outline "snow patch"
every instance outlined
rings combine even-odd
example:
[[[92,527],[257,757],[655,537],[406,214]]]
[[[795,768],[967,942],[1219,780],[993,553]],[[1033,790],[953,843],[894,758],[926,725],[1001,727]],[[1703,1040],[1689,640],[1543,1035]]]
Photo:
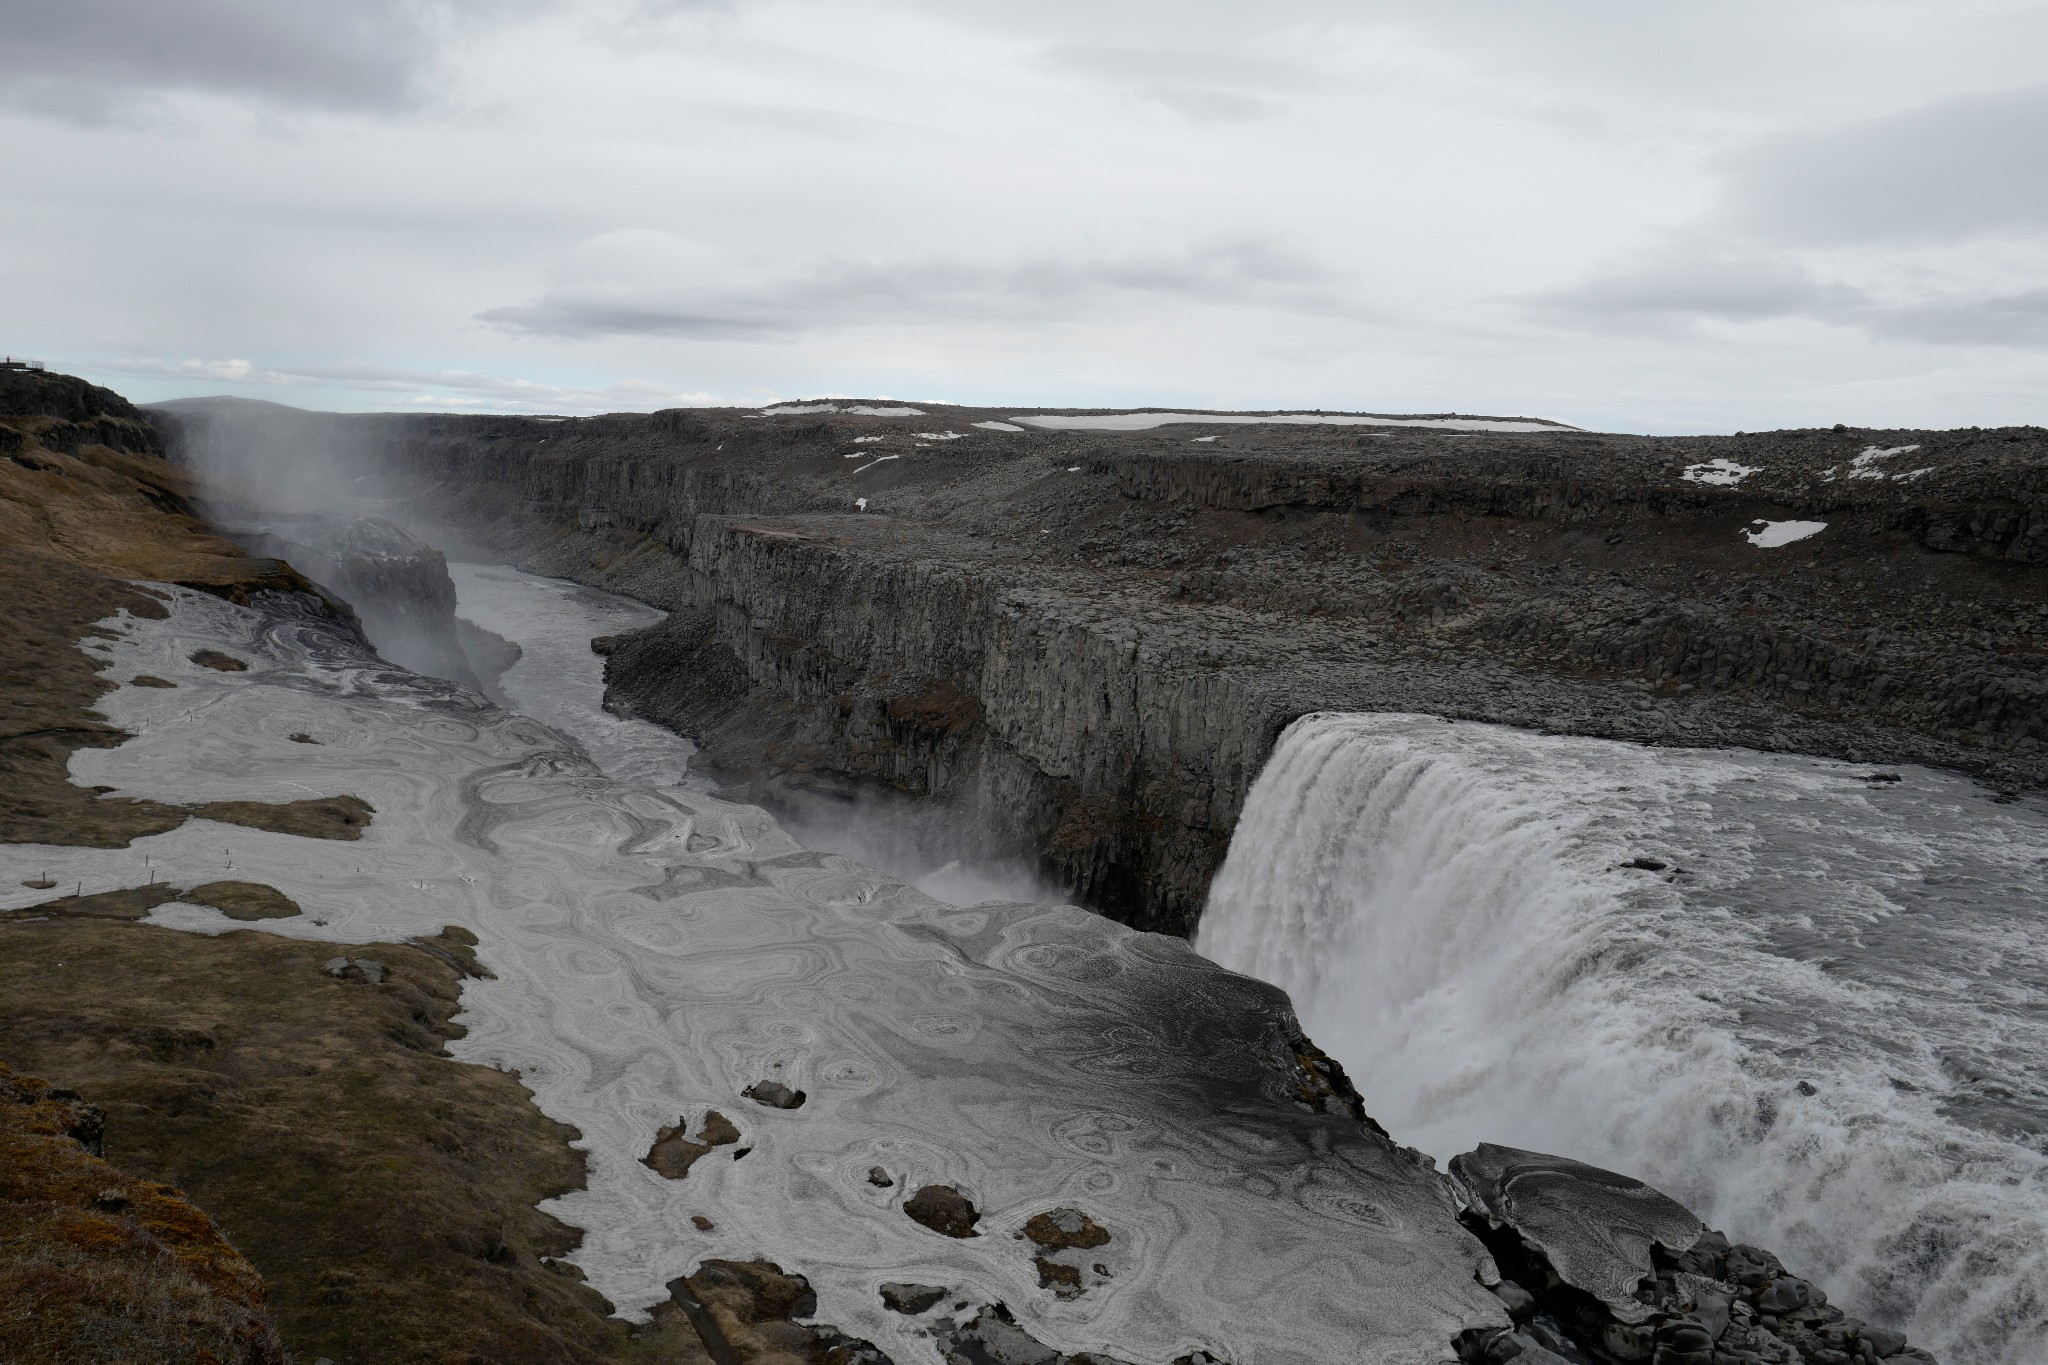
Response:
[[[917,433],[918,439],[926,441],[944,441],[964,439],[965,434],[949,430],[940,433],[925,432]]]
[[[1011,423],[991,420],[972,423],[974,427],[987,430],[1010,432],[1023,432],[1025,428]]]
[[[879,455],[871,462],[851,472],[853,477],[874,467],[880,463],[892,460],[900,459],[900,455],[895,454]]]
[[[1886,477],[1885,472],[1876,466],[1882,461],[1921,448],[1916,443],[1893,448],[1867,447],[1850,461],[1847,477],[1854,478],[1880,480]]]
[[[1752,545],[1761,548],[1775,548],[1811,537],[1826,529],[1827,522],[1795,520],[1773,521],[1757,519],[1758,530],[1746,530],[1741,532]]]
[[[1407,427],[1468,431],[1523,432],[1574,431],[1578,428],[1525,420],[1477,418],[1403,418],[1348,414],[1290,413],[1265,415],[1151,411],[1129,413],[1013,416],[1010,421],[1042,429],[1124,431],[1148,430],[1167,424],[1274,425],[1347,425]]]
[[[865,435],[852,438],[855,444],[866,443],[871,443],[884,441],[886,437],[879,435]]]
[[[1191,441],[1197,443],[1207,443],[1214,442],[1220,439],[1218,436],[1213,435],[1191,438]]]
[[[844,406],[828,403],[812,404],[789,404],[763,408],[755,415],[764,416],[804,415],[823,413],[843,412],[847,414],[880,417],[898,417],[918,415],[925,415],[922,410],[906,406],[880,406],[862,405]]]
[[[859,497],[854,500],[857,510],[864,512],[867,508],[869,499],[865,497]]]
[[[1760,471],[1761,467],[1744,466],[1730,459],[1718,458],[1709,461],[1688,466],[1682,474],[1684,480],[1719,486],[1734,486],[1750,475]]]

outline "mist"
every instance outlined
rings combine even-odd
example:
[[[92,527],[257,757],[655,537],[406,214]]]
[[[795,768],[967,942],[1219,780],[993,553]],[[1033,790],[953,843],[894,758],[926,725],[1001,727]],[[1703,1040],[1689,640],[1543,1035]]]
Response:
[[[200,509],[222,532],[253,555],[287,561],[333,597],[353,607],[367,639],[382,657],[412,671],[448,679],[503,702],[495,681],[517,657],[516,646],[456,616],[456,592],[443,552],[411,530],[397,480],[361,424],[271,403],[219,397],[170,402],[153,408],[173,455],[196,475]]]

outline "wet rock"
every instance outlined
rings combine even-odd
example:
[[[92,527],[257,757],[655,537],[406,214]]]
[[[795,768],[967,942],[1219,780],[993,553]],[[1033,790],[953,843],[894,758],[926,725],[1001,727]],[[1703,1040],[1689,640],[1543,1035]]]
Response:
[[[1079,1269],[1041,1255],[1034,1258],[1034,1267],[1038,1274],[1039,1287],[1052,1289],[1060,1299],[1078,1298],[1086,1290]]]
[[[772,1080],[762,1080],[742,1092],[745,1096],[764,1106],[787,1110],[795,1109],[803,1105],[807,1097],[805,1092],[793,1089],[778,1081]]]
[[[700,1135],[701,1140],[712,1146],[729,1145],[739,1142],[742,1135],[737,1126],[719,1111],[712,1110],[707,1113]]]
[[[245,672],[249,666],[246,661],[220,651],[208,648],[199,650],[190,655],[190,661],[203,667],[225,672]]]
[[[684,1179],[695,1162],[710,1154],[718,1146],[736,1144],[742,1137],[737,1127],[716,1110],[708,1112],[698,1139],[687,1137],[688,1123],[687,1116],[680,1117],[675,1125],[662,1127],[641,1162],[668,1179]]]
[[[920,1224],[945,1236],[962,1239],[978,1236],[975,1226],[981,1216],[973,1203],[955,1188],[945,1185],[929,1185],[920,1189],[903,1206],[907,1215]]]
[[[887,1188],[893,1186],[895,1182],[881,1166],[875,1166],[870,1168],[866,1178],[869,1184],[882,1188]]]
[[[1657,1247],[1676,1257],[1691,1248],[1705,1230],[1700,1220],[1680,1204],[1639,1181],[1565,1158],[1487,1144],[1452,1159],[1449,1170],[1474,1210],[1493,1227],[1512,1229],[1524,1243],[1539,1251],[1562,1281],[1595,1297],[1619,1322],[1643,1322],[1651,1310],[1636,1298],[1637,1287],[1656,1272],[1651,1252]]]
[[[1809,1282],[1791,1277],[1782,1277],[1775,1280],[1756,1297],[1755,1304],[1759,1312],[1775,1316],[1782,1316],[1807,1307],[1815,1302],[1816,1291]]]
[[[1111,1240],[1110,1234],[1085,1213],[1072,1208],[1063,1207],[1035,1215],[1025,1223],[1023,1233],[1032,1241],[1046,1248],[1092,1248],[1106,1244]]]
[[[886,1308],[899,1314],[914,1315],[924,1312],[945,1297],[947,1290],[942,1287],[903,1282],[886,1282],[879,1287],[880,1296]]]
[[[968,1323],[940,1330],[937,1339],[945,1365],[1126,1365],[1113,1357],[1087,1352],[1067,1355],[1038,1341],[1021,1328],[1005,1306],[998,1304],[983,1308]],[[1204,1352],[1180,1358],[1174,1365],[1193,1365],[1213,1359]]]
[[[1575,1360],[1559,1355],[1539,1343],[1534,1337],[1521,1333],[1504,1333],[1494,1338],[1483,1359],[1486,1365],[1506,1365],[1510,1360],[1522,1365],[1578,1365]]]
[[[1512,1280],[1504,1279],[1490,1287],[1514,1320],[1523,1322],[1535,1312],[1536,1301],[1533,1295]]]
[[[691,1276],[668,1282],[671,1300],[689,1320],[715,1365],[746,1365],[801,1361],[816,1365],[892,1365],[888,1357],[871,1343],[850,1336],[833,1327],[795,1321],[816,1314],[817,1298],[806,1278],[767,1261],[739,1262],[709,1259]]]
[[[1897,1333],[1870,1326],[1831,1307],[1819,1286],[1789,1273],[1774,1254],[1752,1245],[1731,1243],[1667,1197],[1627,1177],[1537,1154],[1485,1147],[1452,1160],[1451,1173],[1469,1207],[1460,1217],[1493,1254],[1509,1293],[1497,1289],[1519,1327],[1468,1332],[1454,1343],[1459,1359],[1469,1365],[1561,1359],[1575,1365],[1864,1365],[1891,1359],[1932,1361]],[[1533,1298],[1535,1311],[1526,1315],[1515,1294]]]
[[[690,1222],[700,1231],[711,1231],[715,1229],[715,1223],[705,1215],[691,1215]]]
[[[173,689],[178,685],[173,682],[154,675],[143,674],[130,679],[131,685],[162,689]]]

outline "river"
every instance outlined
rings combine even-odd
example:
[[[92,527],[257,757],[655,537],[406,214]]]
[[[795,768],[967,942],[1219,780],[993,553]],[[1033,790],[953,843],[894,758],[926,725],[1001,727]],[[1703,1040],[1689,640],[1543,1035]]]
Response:
[[[1205,956],[1288,990],[1310,1035],[1347,1065],[1371,1112],[1398,1138],[1442,1158],[1487,1140],[1570,1156],[1638,1176],[1680,1197],[1732,1237],[1773,1248],[1858,1315],[1900,1326],[1952,1365],[2039,1365],[2048,1341],[2048,805],[1998,802],[1986,788],[1948,773],[1751,752],[1662,749],[1409,715],[1324,714],[1302,718],[1282,738],[1250,797],[1197,937]]]

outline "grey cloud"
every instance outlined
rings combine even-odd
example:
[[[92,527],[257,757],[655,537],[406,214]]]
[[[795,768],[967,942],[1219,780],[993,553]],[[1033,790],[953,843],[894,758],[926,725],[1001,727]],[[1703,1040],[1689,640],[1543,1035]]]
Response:
[[[532,303],[487,310],[480,319],[512,331],[548,336],[655,335],[705,340],[784,341],[811,331],[851,326],[932,321],[1022,323],[1059,321],[1142,299],[1251,306],[1332,316],[1362,316],[1335,272],[1310,259],[1257,239],[1202,244],[1179,254],[1082,260],[1044,257],[1008,264],[938,261],[884,263],[829,261],[807,272],[748,285],[672,290],[625,281],[553,289]]]
[[[1191,120],[1200,123],[1246,122],[1283,113],[1287,107],[1280,101],[1225,90],[1152,87],[1140,92],[1143,97]]]
[[[1704,252],[1678,252],[1666,257],[1649,259],[1566,289],[1538,296],[1528,302],[1534,314],[1546,320],[1598,330],[1666,330],[1710,319],[1745,321],[1835,312],[1863,304],[1861,291],[1821,282],[1805,269],[1787,261]]]
[[[1595,332],[1679,332],[1706,322],[1753,322],[1787,318],[1802,318],[1859,330],[1874,338],[1942,345],[2048,348],[2048,288],[1930,300],[1883,299],[1864,289],[1822,281],[1804,267],[1782,258],[1680,255],[1660,261],[1650,261],[1525,301],[1537,319]]]
[[[168,361],[157,357],[133,356],[88,367],[99,376],[187,381],[196,387],[277,390],[329,388],[376,394],[408,395],[410,406],[469,408],[519,412],[616,411],[719,403],[714,396],[638,380],[627,380],[596,388],[565,386],[460,369],[427,370],[358,363],[266,367],[241,359]]]
[[[1818,134],[1778,140],[1744,154],[1730,163],[1733,217],[1739,224],[1781,240],[1818,243],[1954,241],[1991,231],[2048,231],[2048,178],[2041,169],[2048,152],[2048,87],[2034,87],[1952,100]]]
[[[1871,310],[1863,323],[1876,336],[1938,344],[1989,345],[2048,350],[2048,288],[2037,288],[2016,293]]]
[[[1245,122],[1282,113],[1288,107],[1282,96],[1322,89],[1328,79],[1308,67],[1196,49],[1065,45],[1046,49],[1040,64],[1054,70],[1076,74],[1121,89],[1136,99],[1159,106],[1198,123]]]
[[[475,0],[356,0],[334,5],[288,4],[270,0],[0,0],[0,63],[10,73],[0,103],[79,121],[103,121],[154,95],[173,90],[200,91],[324,108],[387,108],[415,99],[450,29],[479,6]]]

